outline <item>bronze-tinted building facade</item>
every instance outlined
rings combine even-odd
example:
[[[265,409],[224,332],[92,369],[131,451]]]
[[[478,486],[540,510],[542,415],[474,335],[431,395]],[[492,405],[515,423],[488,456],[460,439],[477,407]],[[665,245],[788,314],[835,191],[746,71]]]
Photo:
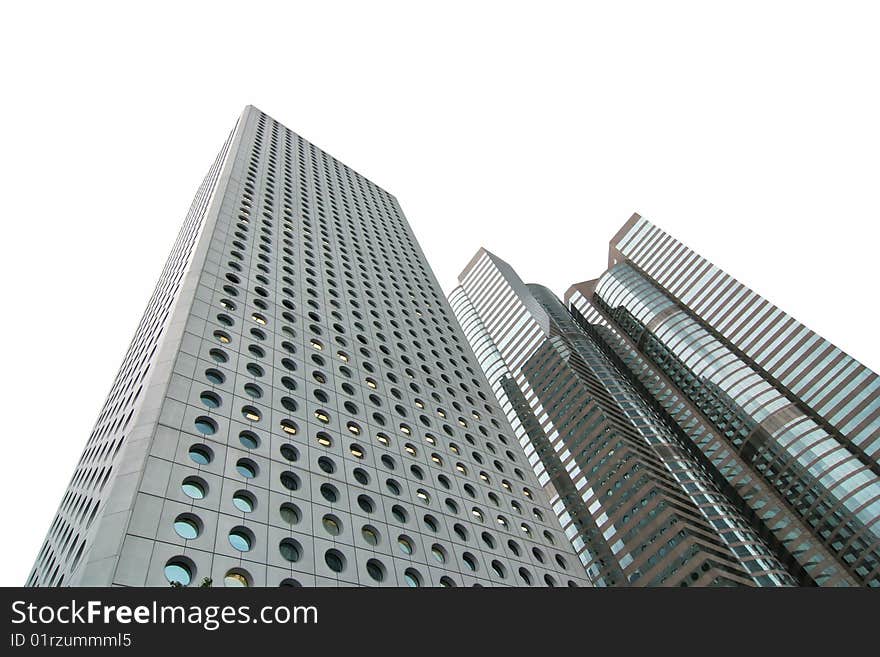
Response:
[[[600,278],[571,286],[561,303],[544,287],[523,284],[507,264],[482,249],[465,269],[451,301],[556,510],[560,521],[594,582],[599,585],[880,585],[880,484],[877,455],[880,450],[880,408],[877,375],[636,214],[611,241],[609,268]]]

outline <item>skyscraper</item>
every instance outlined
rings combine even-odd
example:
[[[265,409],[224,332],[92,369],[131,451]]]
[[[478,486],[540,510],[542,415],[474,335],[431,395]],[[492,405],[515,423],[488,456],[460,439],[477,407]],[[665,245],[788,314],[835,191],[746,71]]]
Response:
[[[171,583],[199,585],[207,577],[217,586],[345,586],[586,585],[590,584],[511,430],[394,197],[255,108],[247,106],[200,187],[28,579],[27,585],[167,586]]]
[[[498,397],[592,580],[599,585],[639,584],[880,585],[880,483],[877,456],[880,451],[880,406],[877,375],[637,215],[612,239],[608,270],[598,279],[571,286],[563,303],[542,286],[525,285],[506,263],[482,249],[467,266],[450,300]]]

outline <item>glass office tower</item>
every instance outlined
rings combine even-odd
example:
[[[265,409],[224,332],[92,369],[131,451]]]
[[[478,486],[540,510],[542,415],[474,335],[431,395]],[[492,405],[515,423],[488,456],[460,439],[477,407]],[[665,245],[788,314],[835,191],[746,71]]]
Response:
[[[451,299],[471,341],[542,482],[550,482],[551,501],[594,583],[646,583],[644,568],[628,561],[634,550],[658,550],[658,543],[674,549],[643,502],[635,465],[673,473],[681,489],[757,585],[880,585],[880,484],[877,455],[880,450],[880,406],[877,375],[640,217],[635,214],[611,242],[609,269],[598,279],[576,284],[566,292],[564,306],[539,286],[524,286],[506,264],[482,250],[466,268]],[[678,585],[743,583],[740,579],[707,577],[702,565],[682,578],[678,574],[692,566],[675,564]],[[651,447],[646,456],[621,451],[632,424]],[[573,355],[566,371],[549,357],[562,341]],[[623,411],[630,423],[613,422],[615,410]]]
[[[214,586],[573,586],[590,584],[464,336],[394,196],[251,106],[242,114],[200,188],[29,576],[27,585],[159,586],[198,585],[209,579]]]
[[[542,484],[547,488],[562,525],[593,582],[600,586],[788,585],[795,581],[738,510],[727,500],[669,426],[629,382],[598,339],[582,331],[560,300],[543,286],[524,284],[508,264],[483,249],[461,276],[461,287],[451,295],[452,304],[488,375],[503,408],[509,416]]]

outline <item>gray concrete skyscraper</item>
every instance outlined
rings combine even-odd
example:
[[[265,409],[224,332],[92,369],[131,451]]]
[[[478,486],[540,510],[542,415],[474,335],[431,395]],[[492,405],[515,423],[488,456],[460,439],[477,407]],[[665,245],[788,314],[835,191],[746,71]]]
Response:
[[[542,286],[524,284],[509,265],[483,249],[460,275],[460,286],[449,297],[475,352],[593,582],[599,585],[767,585],[880,586],[880,380],[876,374],[636,214],[611,241],[609,268],[600,278],[571,286],[562,302]]]
[[[589,580],[493,393],[394,197],[253,107],[243,113],[199,189],[34,565],[27,585],[168,586],[170,582],[197,585],[209,577],[215,586],[469,586],[589,586]]]

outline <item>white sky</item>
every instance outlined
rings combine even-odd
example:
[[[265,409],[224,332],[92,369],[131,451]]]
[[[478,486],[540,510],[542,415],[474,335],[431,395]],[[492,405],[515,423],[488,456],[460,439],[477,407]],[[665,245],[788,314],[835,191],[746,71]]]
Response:
[[[701,2],[590,3],[442,2],[430,10],[415,2],[148,3],[139,11],[122,2],[4,3],[0,13],[0,104],[4,309],[0,330],[5,518],[0,585],[23,584],[197,187],[243,106],[250,102],[397,195],[445,291],[481,244],[511,263],[528,282],[541,282],[560,294],[573,282],[595,277],[605,269],[608,239],[636,210],[872,368],[879,368],[877,274],[880,125],[878,10],[867,3],[737,2],[722,10]]]

